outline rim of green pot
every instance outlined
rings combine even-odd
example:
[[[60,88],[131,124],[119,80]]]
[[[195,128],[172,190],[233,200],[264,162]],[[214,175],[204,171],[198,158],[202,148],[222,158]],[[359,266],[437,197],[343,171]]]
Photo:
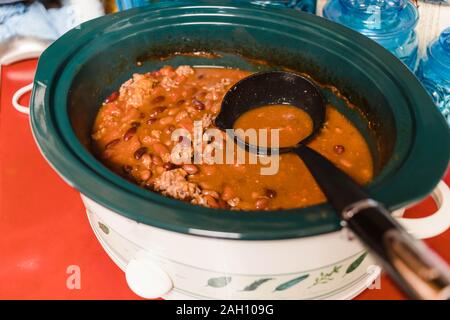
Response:
[[[306,208],[261,212],[241,212],[213,209],[192,205],[147,191],[109,171],[86,150],[76,138],[67,115],[67,105],[68,93],[75,74],[67,75],[65,69],[80,48],[89,44],[98,37],[102,37],[101,31],[113,25],[118,26],[136,22],[145,15],[161,18],[170,17],[202,16],[209,21],[217,14],[233,16],[252,15],[272,21],[294,25],[305,24],[333,37],[337,36],[343,45],[354,46],[355,50],[366,55],[393,79],[411,105],[409,109],[413,125],[411,141],[402,164],[393,173],[386,175],[381,172],[380,177],[368,186],[369,193],[376,199],[382,202],[390,209],[396,209],[425,197],[431,192],[446,170],[450,155],[450,134],[448,126],[415,76],[398,60],[386,50],[367,38],[351,30],[316,16],[290,10],[277,9],[270,12],[254,6],[225,2],[221,4],[183,4],[162,3],[156,6],[130,10],[92,20],[68,32],[45,51],[39,60],[30,107],[31,126],[36,141],[43,155],[51,165],[68,183],[90,199],[111,210],[136,221],[167,230],[195,235],[231,239],[258,240],[282,239],[317,235],[341,229],[339,219],[327,203]]]

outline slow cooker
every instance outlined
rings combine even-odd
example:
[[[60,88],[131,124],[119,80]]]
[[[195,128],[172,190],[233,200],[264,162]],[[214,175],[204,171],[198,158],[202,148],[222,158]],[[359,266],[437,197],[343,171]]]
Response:
[[[380,270],[358,241],[341,228],[339,219],[327,203],[305,208],[264,212],[237,212],[198,207],[145,190],[113,173],[90,153],[90,135],[92,123],[102,101],[134,73],[155,70],[165,65],[193,65],[240,68],[253,71],[284,68],[308,74],[322,85],[324,96],[352,121],[364,135],[371,149],[376,176],[368,188],[371,195],[392,210],[403,208],[433,193],[442,209],[432,216],[414,221],[402,219],[407,228],[418,237],[432,236],[446,230],[450,223],[450,211],[444,199],[449,197],[448,187],[439,181],[448,166],[450,151],[449,128],[424,89],[407,67],[375,42],[347,28],[313,15],[286,9],[266,9],[255,6],[223,1],[175,2],[130,10],[89,21],[72,30],[53,43],[41,56],[34,82],[30,114],[32,131],[43,156],[67,183],[80,191],[93,230],[109,255],[125,272],[128,284],[138,294],[145,297],[217,299],[349,299],[372,284]],[[215,55],[185,55],[191,52],[211,52]]]

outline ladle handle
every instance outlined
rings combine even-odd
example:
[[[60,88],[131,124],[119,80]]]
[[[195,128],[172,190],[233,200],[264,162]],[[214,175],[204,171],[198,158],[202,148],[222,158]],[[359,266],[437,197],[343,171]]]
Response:
[[[339,214],[344,222],[360,239],[378,260],[404,293],[414,299],[450,299],[450,269],[441,259],[422,242],[413,238],[403,227],[392,218],[390,212],[379,203],[369,197],[364,190],[346,174],[337,168],[327,159],[315,151],[303,145],[294,150],[306,164],[330,203]]]

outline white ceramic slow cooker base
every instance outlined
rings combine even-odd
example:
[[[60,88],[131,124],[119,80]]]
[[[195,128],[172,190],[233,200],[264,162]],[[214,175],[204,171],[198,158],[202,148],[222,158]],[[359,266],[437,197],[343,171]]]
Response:
[[[320,299],[333,300],[348,300],[354,298],[369,287],[379,277],[381,269],[379,268],[371,273],[366,273],[361,277],[336,291],[328,295],[321,296]],[[121,270],[125,272],[127,264],[127,261],[117,253],[115,251],[112,246],[107,243],[104,239],[97,220],[93,214],[87,211],[87,215],[92,229],[99,242],[108,255]],[[204,297],[195,296],[194,294],[186,293],[174,288],[168,293],[161,296],[163,299],[172,300],[189,300],[204,299]]]

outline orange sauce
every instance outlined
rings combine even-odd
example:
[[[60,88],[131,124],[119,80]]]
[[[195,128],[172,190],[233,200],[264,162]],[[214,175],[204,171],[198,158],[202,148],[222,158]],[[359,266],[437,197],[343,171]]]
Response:
[[[273,146],[271,132],[272,129],[278,129],[278,139],[275,139],[279,147],[287,147],[295,145],[311,134],[313,126],[310,116],[304,111],[296,107],[288,105],[268,105],[249,110],[239,117],[235,123],[234,128],[246,130],[251,129],[264,129],[268,132],[266,141],[258,141],[258,145],[263,146]]]

